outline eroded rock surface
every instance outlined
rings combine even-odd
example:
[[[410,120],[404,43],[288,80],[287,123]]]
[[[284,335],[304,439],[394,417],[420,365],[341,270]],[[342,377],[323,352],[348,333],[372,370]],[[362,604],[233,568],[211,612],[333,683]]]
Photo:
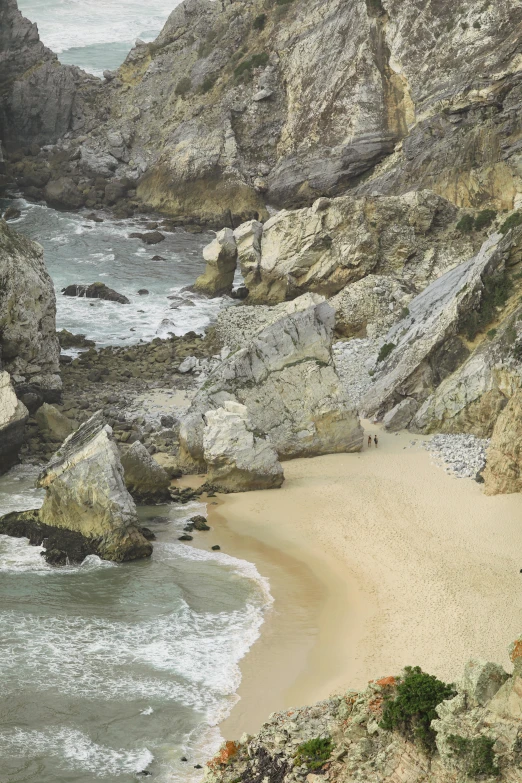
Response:
[[[56,303],[53,283],[46,269],[41,246],[19,235],[4,222],[0,221],[0,353],[3,368],[11,374],[18,395],[35,391],[45,400],[53,402],[59,399],[62,385],[59,373],[59,345],[56,333]]]
[[[490,446],[487,455],[486,467],[483,473],[485,493],[490,495],[520,492],[522,491],[522,390],[517,390],[511,398],[497,419],[493,432]]]
[[[225,401],[233,400],[245,405],[255,428],[261,433],[269,436],[280,458],[285,459],[329,453],[359,451],[362,444],[362,430],[352,404],[343,391],[334,367],[331,352],[334,312],[328,303],[322,302],[307,309],[289,314],[262,329],[241,348],[232,353],[209,377],[194,399],[187,415],[182,421],[180,432],[181,456],[188,464],[204,466],[203,434],[204,430],[204,415],[210,410],[222,407]]]
[[[132,560],[150,556],[152,548],[138,529],[136,507],[124,484],[123,472],[117,447],[113,440],[110,427],[106,425],[102,413],[97,413],[82,425],[79,430],[68,438],[40,475],[38,484],[47,490],[44,502],[39,514],[39,522],[50,527],[60,528],[79,534],[89,542],[99,556],[105,559],[119,561]]]
[[[218,410],[209,410],[205,415],[205,429],[203,435],[204,458],[207,466],[207,482],[219,491],[232,492],[277,488],[281,486],[284,480],[283,470],[278,460],[277,453],[269,438],[257,432],[249,418],[247,407],[229,399]]]
[[[136,502],[145,503],[158,503],[165,502],[170,499],[169,490],[170,480],[165,470],[154,460],[140,441],[137,441],[130,446],[121,446],[120,453],[124,476],[125,485]]]
[[[232,229],[225,228],[218,232],[214,240],[203,249],[203,257],[206,262],[206,268],[204,273],[198,277],[194,285],[195,290],[210,296],[216,296],[231,292],[236,269],[237,255],[237,248]]]

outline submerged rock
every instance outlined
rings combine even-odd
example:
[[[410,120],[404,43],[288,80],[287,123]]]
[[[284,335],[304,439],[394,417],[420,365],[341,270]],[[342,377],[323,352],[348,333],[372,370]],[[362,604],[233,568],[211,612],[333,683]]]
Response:
[[[25,425],[29,414],[27,409],[23,403],[17,399],[9,374],[4,371],[0,371],[0,474],[5,472],[17,462],[19,451],[23,442]]]
[[[120,451],[121,461],[123,468],[125,485],[136,502],[143,503],[160,503],[170,500],[169,490],[170,480],[165,470],[155,461],[141,442],[137,441],[128,447],[122,446]]]
[[[222,407],[215,410],[209,410],[205,416],[206,424],[203,436],[204,457],[207,467],[207,483],[211,484],[216,491],[227,492],[238,492],[281,487],[284,480],[284,474],[275,449],[272,444],[269,437],[256,433],[245,406],[233,401],[226,401]]]
[[[124,484],[123,472],[117,448],[112,438],[111,428],[106,424],[100,411],[83,424],[77,432],[70,436],[51,460],[38,479],[38,486],[46,488],[46,496],[38,517],[41,523],[51,528],[57,528],[81,535],[86,541],[86,546],[104,559],[119,561],[133,560],[150,556],[153,548],[138,529],[136,507]]]
[[[196,291],[212,296],[216,296],[231,292],[237,263],[237,248],[233,232],[230,228],[226,228],[216,234],[215,239],[203,249],[203,257],[206,262],[206,268],[204,273],[198,277],[194,285]]]
[[[62,289],[62,293],[66,296],[74,296],[106,300],[123,304],[129,304],[130,300],[125,296],[106,286],[105,283],[98,282],[86,285],[74,284]]]

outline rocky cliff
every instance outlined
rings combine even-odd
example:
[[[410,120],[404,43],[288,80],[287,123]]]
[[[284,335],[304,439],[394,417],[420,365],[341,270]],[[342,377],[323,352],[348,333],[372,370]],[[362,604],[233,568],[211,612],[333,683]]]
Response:
[[[14,0],[1,0],[9,22],[0,44],[9,62],[2,113],[19,132],[18,144],[55,139],[67,129],[74,133],[47,157],[53,179],[71,175],[89,206],[120,201],[157,208],[180,219],[195,219],[220,226],[251,217],[267,218],[267,204],[288,207],[309,206],[317,197],[355,190],[357,194],[399,194],[420,188],[430,189],[458,206],[509,208],[517,207],[522,190],[520,174],[520,56],[518,49],[522,20],[522,10],[516,0],[491,3],[438,1],[427,6],[422,0],[306,0],[248,0],[236,1],[188,0],[174,9],[157,40],[151,44],[138,43],[117,73],[108,73],[103,88],[61,65],[37,42],[35,28],[20,19]],[[32,162],[12,168],[19,179],[32,179]],[[108,196],[96,176],[113,183]],[[26,128],[22,116],[30,102],[32,107]]]
[[[510,647],[514,670],[510,676],[498,665],[480,660],[471,660],[466,666],[461,679],[455,686],[445,684],[415,668],[370,682],[363,693],[352,691],[308,707],[292,709],[272,715],[256,736],[243,735],[240,742],[229,741],[208,765],[205,780],[209,783],[296,783],[300,781],[315,783],[325,780],[348,783],[358,780],[370,783],[466,783],[477,780],[520,783],[522,763],[522,643],[520,639]]]

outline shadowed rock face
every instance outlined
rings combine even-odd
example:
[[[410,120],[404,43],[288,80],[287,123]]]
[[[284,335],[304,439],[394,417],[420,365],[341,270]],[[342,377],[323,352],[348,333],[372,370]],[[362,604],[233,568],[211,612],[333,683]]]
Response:
[[[125,485],[136,502],[145,503],[158,503],[170,500],[169,490],[170,481],[166,472],[150,455],[141,442],[137,441],[129,447],[121,446],[121,460],[124,472]]]
[[[36,392],[45,400],[52,402],[59,400],[62,386],[59,374],[59,345],[56,333],[56,303],[53,283],[46,269],[41,246],[21,236],[0,220],[0,351],[2,367],[10,373],[19,396],[27,391]]]
[[[37,26],[25,18],[18,9],[16,0],[0,0],[0,138],[4,143],[17,145],[35,143],[42,144],[54,142],[69,130],[85,127],[85,114],[92,114],[92,109],[87,108],[88,93],[100,82],[77,68],[59,64],[57,56],[44,46],[39,38]]]
[[[39,477],[38,485],[46,489],[46,496],[39,514],[40,522],[51,527],[60,528],[80,534],[94,546],[97,554],[105,559],[119,561],[131,560],[150,556],[152,548],[138,529],[135,505],[124,484],[123,472],[117,448],[111,436],[112,430],[105,424],[102,414],[98,412],[66,440]]]

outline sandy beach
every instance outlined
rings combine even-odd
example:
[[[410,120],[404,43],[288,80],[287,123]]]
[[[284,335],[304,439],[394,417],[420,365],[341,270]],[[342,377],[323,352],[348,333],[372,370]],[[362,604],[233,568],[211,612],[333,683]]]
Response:
[[[350,688],[362,688],[369,679],[398,672],[406,665],[416,665],[450,682],[459,676],[468,658],[483,657],[509,667],[507,646],[522,630],[522,503],[521,495],[485,497],[476,481],[449,477],[421,445],[422,438],[406,433],[388,434],[365,421],[365,432],[379,431],[380,445],[356,454],[333,455],[284,463],[286,480],[283,489],[221,496],[216,505],[209,505],[210,520],[223,551],[255,562],[261,574],[270,578],[275,607],[268,612],[261,637],[242,662],[241,700],[221,728],[227,739],[255,731],[273,710],[307,703]]]

